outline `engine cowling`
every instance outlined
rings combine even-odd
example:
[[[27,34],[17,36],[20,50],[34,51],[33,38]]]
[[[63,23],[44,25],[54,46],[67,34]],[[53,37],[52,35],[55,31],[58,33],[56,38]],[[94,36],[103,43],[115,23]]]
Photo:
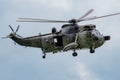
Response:
[[[91,24],[87,25],[85,25],[84,28],[86,30],[94,30],[92,29],[96,28],[96,26]]]
[[[53,33],[53,34],[57,32],[57,29],[53,27],[51,32]]]

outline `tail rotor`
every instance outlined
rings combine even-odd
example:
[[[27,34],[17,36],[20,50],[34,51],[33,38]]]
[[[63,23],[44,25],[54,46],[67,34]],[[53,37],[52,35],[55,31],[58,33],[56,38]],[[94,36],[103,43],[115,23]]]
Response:
[[[13,34],[18,35],[15,33],[17,33],[20,27],[19,24],[16,30],[15,32],[14,30],[11,26],[10,24],[9,26],[11,30],[12,30]]]
[[[13,34],[21,38],[23,38],[21,36],[17,34],[18,31],[20,27],[20,26],[19,24],[17,28],[14,32],[14,30],[9,24],[10,29],[11,29]]]
[[[5,37],[2,37],[2,39],[11,38],[12,36],[13,35],[18,36],[19,38],[23,38],[21,36],[17,34],[18,31],[20,27],[19,24],[16,30],[14,30],[11,26],[10,24],[9,27],[11,30],[13,32],[9,35]],[[11,36],[11,34],[12,34],[12,35]]]

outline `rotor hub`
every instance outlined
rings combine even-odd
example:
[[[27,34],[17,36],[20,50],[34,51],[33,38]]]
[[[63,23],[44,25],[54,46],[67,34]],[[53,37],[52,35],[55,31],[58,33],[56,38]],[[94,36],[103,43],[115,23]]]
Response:
[[[73,19],[69,20],[69,24],[70,23],[76,24],[77,22],[77,20],[76,19]]]

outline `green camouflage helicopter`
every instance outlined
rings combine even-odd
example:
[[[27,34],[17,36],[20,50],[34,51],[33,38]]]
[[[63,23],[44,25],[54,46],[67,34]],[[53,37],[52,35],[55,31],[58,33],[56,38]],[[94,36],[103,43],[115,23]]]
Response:
[[[81,25],[76,24],[83,21],[93,20],[116,15],[119,15],[120,13],[116,13],[102,16],[96,17],[96,16],[94,17],[86,18],[92,11],[93,13],[93,9],[91,9],[85,14],[81,17],[77,19],[72,19],[67,21],[55,20],[42,19],[26,18],[18,18],[17,22],[40,22],[57,23],[70,23],[68,24],[64,24],[58,32],[56,29],[57,28],[52,28],[51,33],[43,34],[42,35],[40,34],[36,36],[32,36],[30,37],[24,38],[17,34],[16,34],[19,29],[19,25],[16,30],[15,32],[12,27],[9,24],[9,26],[12,31],[12,33],[6,37],[3,38],[10,38],[17,43],[22,46],[31,47],[41,48],[41,49],[43,53],[43,60],[46,56],[46,53],[53,52],[51,53],[56,53],[61,51],[65,52],[63,51],[73,50],[73,54],[72,54],[74,57],[78,55],[76,51],[76,50],[85,49],[89,49],[90,51],[90,53],[94,53],[96,48],[98,48],[104,44],[106,42],[104,41],[110,40],[110,36],[104,36],[96,29],[96,25],[93,24]]]

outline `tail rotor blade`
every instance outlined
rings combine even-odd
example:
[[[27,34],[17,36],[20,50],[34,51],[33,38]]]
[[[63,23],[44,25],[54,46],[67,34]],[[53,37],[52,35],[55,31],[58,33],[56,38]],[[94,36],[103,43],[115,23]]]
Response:
[[[16,34],[18,37],[23,38],[23,37],[17,34]]]
[[[15,35],[18,31],[20,26],[18,24],[17,30],[16,28]]]
[[[2,39],[5,39],[9,37],[7,37],[2,37]]]
[[[9,35],[5,37],[2,37],[2,39],[10,38],[12,36]]]
[[[15,33],[12,27],[9,25],[9,26],[13,33]]]

